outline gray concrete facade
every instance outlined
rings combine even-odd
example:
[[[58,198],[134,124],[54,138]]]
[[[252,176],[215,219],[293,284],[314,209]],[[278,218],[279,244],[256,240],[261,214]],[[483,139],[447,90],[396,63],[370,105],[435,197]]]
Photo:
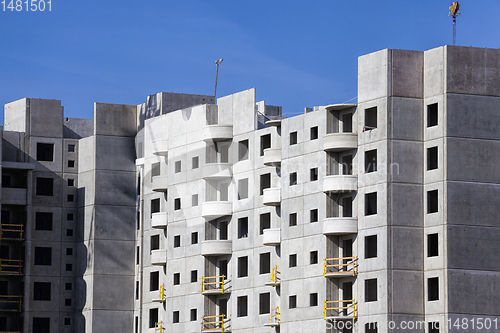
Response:
[[[446,46],[422,52],[386,49],[358,58],[358,103],[317,106],[289,119],[282,117],[281,108],[257,101],[255,88],[213,100],[214,96],[164,93],[148,96],[145,103],[134,105],[95,103],[93,120],[64,118],[61,101],[26,98],[6,105],[1,148],[2,189],[0,199],[2,209],[0,331],[13,332],[297,332],[493,332],[500,329],[500,265],[496,257],[499,252],[500,136],[500,50]]]

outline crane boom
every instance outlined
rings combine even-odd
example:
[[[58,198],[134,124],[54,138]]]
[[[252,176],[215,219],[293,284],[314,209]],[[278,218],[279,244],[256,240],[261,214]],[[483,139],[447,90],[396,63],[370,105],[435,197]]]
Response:
[[[450,5],[449,10],[450,12],[448,16],[452,16],[453,18],[453,45],[457,44],[456,43],[456,17],[460,15],[460,5],[458,1],[455,1]]]

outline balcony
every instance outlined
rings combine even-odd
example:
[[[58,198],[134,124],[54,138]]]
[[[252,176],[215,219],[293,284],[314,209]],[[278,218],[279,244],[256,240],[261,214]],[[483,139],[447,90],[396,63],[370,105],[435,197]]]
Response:
[[[278,272],[277,268],[277,264],[276,266],[272,268],[272,277],[270,282],[266,282],[265,285],[266,286],[273,286],[271,287],[279,286],[280,284],[281,279],[277,277],[280,272]]]
[[[272,229],[267,229],[263,230],[263,245],[272,246],[276,246],[280,245],[281,241],[281,236],[280,238],[281,233],[281,229],[279,228],[274,228]]]
[[[231,178],[232,176],[231,164],[227,163],[209,163],[202,166],[202,175],[203,179],[214,179]]]
[[[323,180],[323,192],[346,192],[357,191],[357,185],[358,181],[356,175],[332,175],[326,176]]]
[[[358,145],[358,138],[357,133],[332,133],[326,134],[323,138],[323,150],[333,152],[338,152],[353,149],[357,149]]]
[[[280,188],[268,188],[263,190],[263,204],[269,206],[276,206],[281,204],[281,192]]]
[[[163,229],[167,228],[168,213],[166,212],[158,212],[152,214],[151,223],[151,227],[157,229]]]
[[[167,261],[167,254],[166,250],[152,250],[151,253],[151,264],[154,265],[166,265]]]
[[[154,326],[155,332],[156,333],[162,333],[164,329],[163,325],[163,321],[159,321],[161,322],[155,322],[155,328]]]
[[[164,156],[168,155],[168,139],[160,139],[158,140],[154,140],[153,143],[153,154],[156,155],[160,156]]]
[[[344,300],[324,301],[323,314],[323,320],[352,320],[356,319],[356,304],[354,299],[349,300]]]
[[[202,215],[205,219],[209,220],[218,218],[224,216],[232,215],[232,202],[226,201],[209,201],[202,203]]]
[[[167,191],[168,187],[168,176],[166,175],[158,175],[160,176],[156,176],[152,177],[152,184],[151,186],[153,191],[158,192],[163,192]]]
[[[2,223],[0,227],[0,240],[5,239],[23,240],[24,229],[24,225],[22,224],[10,224]]]
[[[0,295],[0,311],[4,311],[21,312],[22,308],[22,296],[20,295]]]
[[[26,205],[27,203],[27,189],[23,188],[11,188],[3,187],[2,190],[2,204],[5,205]]]
[[[337,104],[332,104],[325,106],[325,109],[328,111],[340,111],[355,107],[358,105],[355,103],[339,103]]]
[[[280,127],[281,125],[282,120],[281,118],[277,118],[273,119],[272,118],[264,122],[266,126],[271,126]]]
[[[216,124],[218,125],[208,125],[203,128],[203,140],[208,141],[228,140],[232,139],[233,135],[233,129],[232,125],[222,125]]]
[[[165,289],[164,284],[161,284],[159,288],[158,299],[153,299],[153,302],[164,303],[165,303],[166,299],[165,293]]]
[[[201,254],[204,256],[210,256],[231,255],[232,253],[232,241],[230,240],[206,240],[202,242],[201,250]]]
[[[204,277],[201,278],[201,294],[206,295],[219,295],[230,292],[227,285],[228,282],[226,277],[223,275],[220,276]]]
[[[334,235],[353,234],[357,233],[357,218],[353,217],[334,217],[330,218],[323,219],[323,235]]]
[[[22,275],[22,261],[17,259],[0,259],[0,275]]]
[[[280,166],[281,164],[281,149],[275,148],[266,148],[268,149],[264,149],[264,165],[269,166]]]
[[[145,158],[143,157],[141,158],[137,158],[135,161],[136,166],[143,166],[145,163]]]
[[[223,333],[228,331],[228,329],[224,327],[225,321],[225,316],[226,315],[222,314],[220,315],[208,316],[204,316],[202,317],[201,328],[201,332],[205,332],[218,333],[220,332]]]
[[[280,324],[280,317],[279,306],[275,307],[277,308],[272,308],[270,314],[270,322],[265,324],[264,325],[264,326],[269,327],[278,327]]]
[[[340,258],[324,258],[324,277],[336,278],[343,277],[353,277],[357,275],[357,270],[358,262],[357,264],[358,257],[342,257]]]
[[[6,169],[10,169],[27,170],[31,170],[35,169],[35,163],[21,162],[15,162],[7,161],[3,161],[2,163],[2,167]]]

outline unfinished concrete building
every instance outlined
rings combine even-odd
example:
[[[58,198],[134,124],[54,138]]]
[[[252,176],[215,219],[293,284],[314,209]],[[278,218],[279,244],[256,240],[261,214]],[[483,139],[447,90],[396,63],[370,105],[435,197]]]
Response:
[[[335,104],[305,109],[304,114],[283,118],[281,108],[257,101],[254,88],[214,100],[213,96],[158,93],[139,105],[95,104],[94,120],[64,118],[60,100],[23,99],[6,105],[2,145],[0,328],[2,332],[362,332],[493,332],[500,329],[500,267],[499,254],[500,222],[500,50],[447,46],[425,51],[384,50],[358,58],[358,104]]]

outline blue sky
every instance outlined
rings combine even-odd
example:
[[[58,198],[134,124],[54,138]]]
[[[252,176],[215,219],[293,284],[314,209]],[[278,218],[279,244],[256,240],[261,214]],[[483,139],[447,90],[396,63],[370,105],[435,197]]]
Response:
[[[93,102],[136,104],[145,102],[146,96],[161,91],[206,94],[213,94],[215,75],[215,59],[224,58],[219,71],[218,97],[253,87],[257,88],[257,100],[266,100],[267,104],[283,106],[283,112],[289,115],[303,112],[304,107],[345,102],[357,96],[357,56],[387,48],[424,50],[452,43],[452,19],[447,16],[450,0],[388,1],[348,0],[310,1],[259,1],[226,0],[210,1],[194,0],[96,1],[52,0],[52,12],[0,11],[0,105],[25,97],[61,99],[67,117],[93,118]],[[461,15],[458,19],[457,40],[458,45],[500,48],[500,0],[462,0]]]

